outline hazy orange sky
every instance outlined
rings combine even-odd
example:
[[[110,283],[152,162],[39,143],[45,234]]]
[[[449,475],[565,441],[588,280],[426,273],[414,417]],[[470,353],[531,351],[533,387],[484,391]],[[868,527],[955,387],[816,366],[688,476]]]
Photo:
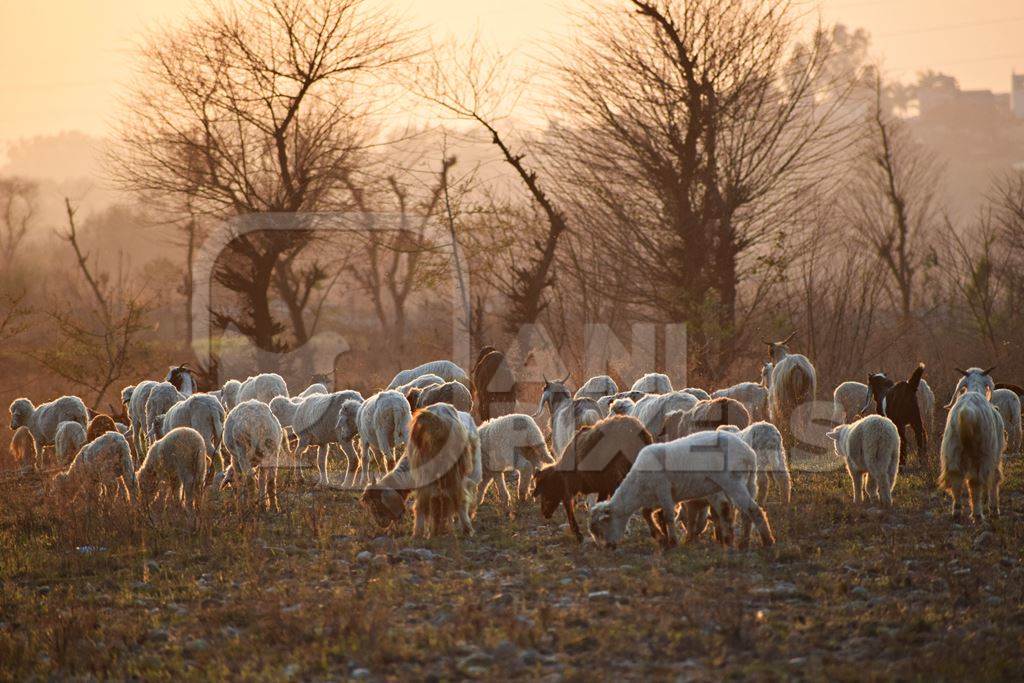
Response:
[[[56,0],[41,3],[24,0],[0,0],[0,143],[28,136],[74,130],[103,135],[115,114],[117,93],[131,72],[132,43],[142,29],[179,19],[197,6],[181,0]],[[933,67],[956,76],[964,87],[1008,91],[1011,69],[1024,70],[1024,1],[1015,0],[825,0],[800,4],[813,20],[819,11],[826,22],[841,21],[852,27],[864,27],[872,34],[875,50],[892,77],[912,79],[916,71]],[[405,16],[410,25],[424,27],[438,37],[478,33],[504,50],[530,50],[565,35],[570,23],[567,10],[575,5],[571,0],[381,0]]]

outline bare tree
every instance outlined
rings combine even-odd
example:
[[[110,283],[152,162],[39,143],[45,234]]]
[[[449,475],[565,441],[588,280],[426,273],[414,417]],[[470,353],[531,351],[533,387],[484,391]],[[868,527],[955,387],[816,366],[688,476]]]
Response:
[[[510,265],[510,276],[502,292],[510,303],[505,323],[506,331],[515,334],[525,325],[535,323],[548,304],[545,294],[553,284],[559,241],[569,229],[568,218],[542,182],[534,165],[526,164],[526,142],[519,142],[519,149],[515,149],[510,136],[499,129],[499,125],[518,100],[518,95],[507,72],[502,68],[504,56],[488,53],[475,38],[469,45],[451,44],[447,51],[435,50],[434,59],[425,73],[418,74],[414,88],[420,95],[460,120],[472,122],[485,132],[505,163],[513,170],[529,197],[544,217],[547,229],[535,238],[522,242],[519,251],[522,260]]]
[[[349,188],[366,163],[366,146],[371,135],[371,91],[365,87],[370,77],[403,59],[405,38],[392,18],[370,8],[366,0],[240,0],[226,6],[211,2],[203,15],[180,28],[153,35],[142,48],[142,79],[132,95],[120,133],[121,145],[111,160],[115,175],[127,188],[168,198],[177,204],[224,221],[246,216],[299,215],[328,208],[342,209],[352,206]],[[303,314],[313,291],[327,280],[324,266],[299,257],[318,235],[302,220],[288,219],[286,228],[239,232],[218,263],[217,282],[237,296],[238,310],[219,309],[212,312],[220,325],[234,325],[262,350],[281,351],[291,345],[283,336],[285,325],[275,317],[271,299],[275,293],[285,301],[294,346],[303,344],[309,334]]]
[[[572,189],[573,207],[592,235],[595,283],[606,274],[624,270],[637,275],[616,288],[605,282],[602,295],[648,308],[655,316],[689,323],[691,338],[698,343],[715,341],[718,352],[711,369],[720,374],[732,360],[743,331],[736,326],[740,282],[749,276],[759,249],[791,224],[802,194],[832,178],[829,172],[849,143],[842,120],[848,83],[831,81],[827,67],[834,50],[828,32],[818,30],[809,44],[796,46],[798,18],[786,0],[762,0],[746,3],[709,0],[648,2],[632,0],[632,12],[595,8],[562,69],[557,106],[564,120],[552,130],[554,157]]]
[[[903,122],[888,113],[881,76],[877,76],[873,85],[873,100],[867,119],[861,146],[860,163],[851,171],[849,191],[844,193],[850,222],[855,231],[877,256],[892,286],[893,297],[905,319],[911,318],[916,287],[921,268],[931,256],[930,239],[938,219],[937,194],[941,177],[941,168],[934,156],[912,138],[912,134]]]
[[[0,181],[0,264],[5,268],[10,268],[19,247],[26,237],[31,226],[37,217],[37,205],[38,185],[32,181],[16,177],[2,177]]]
[[[53,345],[30,354],[41,364],[55,374],[95,394],[90,406],[95,410],[114,383],[137,370],[146,346],[140,340],[141,334],[150,328],[145,319],[148,310],[141,293],[132,290],[123,272],[113,279],[107,273],[97,273],[90,267],[88,255],[82,251],[75,223],[75,211],[70,201],[65,199],[68,230],[60,235],[73,250],[78,270],[88,292],[81,296],[70,295],[46,311],[56,324],[58,333]]]

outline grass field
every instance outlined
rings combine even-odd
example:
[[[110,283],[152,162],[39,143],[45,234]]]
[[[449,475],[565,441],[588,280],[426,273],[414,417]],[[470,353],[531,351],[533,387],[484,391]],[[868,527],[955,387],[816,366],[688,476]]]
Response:
[[[987,529],[951,523],[946,497],[917,475],[900,477],[893,514],[852,507],[846,473],[796,474],[792,507],[771,503],[768,511],[779,543],[770,549],[722,550],[707,539],[662,554],[637,518],[618,551],[574,543],[559,517],[545,522],[531,500],[512,522],[499,512],[493,497],[479,510],[474,537],[411,542],[409,522],[383,537],[348,492],[315,489],[290,474],[284,476],[281,514],[240,512],[227,502],[212,503],[194,532],[171,510],[152,523],[127,518],[122,500],[104,501],[100,509],[57,511],[41,497],[38,482],[5,482],[0,521],[0,678],[201,679],[399,679],[520,678],[558,680],[649,678],[683,680],[754,679],[1006,679],[1019,676],[1024,659],[1024,500],[1021,462],[1006,462],[1002,516]]]

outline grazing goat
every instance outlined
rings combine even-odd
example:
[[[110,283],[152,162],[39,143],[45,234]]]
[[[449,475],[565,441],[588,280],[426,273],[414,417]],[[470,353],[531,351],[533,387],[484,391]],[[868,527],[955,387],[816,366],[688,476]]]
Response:
[[[230,411],[239,403],[239,394],[241,387],[241,383],[239,380],[231,379],[226,381],[220,391],[220,399],[226,410]]]
[[[81,448],[88,442],[86,428],[77,422],[65,421],[59,424],[54,440],[56,464],[60,467],[67,467]]]
[[[806,435],[810,422],[810,406],[816,398],[816,375],[814,367],[805,356],[798,354],[791,354],[786,344],[793,338],[795,332],[781,342],[765,342],[769,347],[770,358],[773,363],[769,389],[769,413],[771,422],[779,429],[783,436],[787,451],[792,454],[799,435]]]
[[[568,379],[568,375],[562,380],[551,382],[545,379],[538,410],[533,417],[539,417],[547,406],[549,413],[549,427],[551,435],[552,450],[556,455],[561,453],[578,428],[596,423],[600,418],[600,412],[596,402],[589,398],[573,399],[564,382]]]
[[[888,507],[893,505],[892,495],[899,471],[901,441],[896,424],[888,418],[881,415],[870,415],[850,424],[839,425],[827,433],[828,438],[833,440],[836,453],[844,459],[853,487],[853,497],[856,504],[862,503],[866,494]]]
[[[511,503],[505,479],[505,473],[514,470],[519,473],[518,490],[518,502],[525,501],[535,470],[553,461],[540,428],[531,416],[523,414],[510,414],[489,420],[481,425],[478,430],[481,444],[483,474],[476,505],[482,501],[491,482],[495,480],[499,496],[507,508]]]
[[[120,483],[123,487],[129,502],[137,496],[138,488],[129,445],[123,436],[116,432],[108,432],[83,447],[65,471],[56,475],[51,484],[52,493],[65,504],[70,503],[83,488],[89,497],[93,498],[100,493],[110,493],[109,486]]]
[[[790,505],[792,496],[792,479],[781,435],[778,429],[769,422],[759,421],[751,424],[746,428],[741,430],[732,425],[721,426],[718,430],[731,431],[739,435],[755,452],[757,459],[757,485],[758,489],[757,500],[760,505],[765,506],[769,490],[769,483],[779,488],[783,502]]]
[[[884,374],[878,373],[868,376],[869,395],[860,413],[866,414],[870,412],[870,404],[873,400],[877,414],[887,416],[896,426],[900,441],[900,460],[903,461],[906,456],[907,445],[905,431],[905,426],[909,425],[914,432],[919,456],[923,465],[927,463],[927,437],[920,410],[917,393],[925,367],[924,363],[919,363],[909,379],[895,383]]]
[[[939,485],[950,493],[952,498],[952,513],[954,520],[960,521],[963,484],[967,483],[971,501],[972,518],[975,522],[984,520],[986,506],[991,507],[994,516],[999,514],[999,487],[1001,480],[1001,457],[1005,447],[1005,427],[1000,411],[989,402],[995,386],[990,374],[994,368],[983,370],[975,367],[967,370],[957,369],[962,375],[947,406],[950,410],[948,414],[940,451],[940,470]]]
[[[51,402],[35,406],[28,398],[18,398],[10,404],[11,423],[9,428],[13,431],[24,425],[29,429],[39,449],[54,445],[57,429],[61,422],[70,421],[79,423],[84,428],[88,423],[86,407],[80,398],[73,396],[64,396]]]
[[[692,387],[688,387],[680,390],[691,395],[698,399],[698,401],[704,401],[709,400],[713,397],[705,390],[700,388]]]
[[[200,503],[207,474],[207,446],[204,436],[190,427],[178,427],[169,431],[150,446],[144,459],[136,474],[141,499],[148,507],[161,485],[168,497],[180,495],[181,502],[187,513],[194,514]]]
[[[992,392],[990,402],[999,411],[1003,420],[1007,438],[1006,449],[1007,454],[1019,454],[1021,450],[1022,431],[1021,416],[1021,402],[1017,394],[1009,389],[997,389]]]
[[[681,411],[671,411],[665,418],[662,432],[657,441],[669,441],[701,431],[714,431],[720,426],[731,425],[744,430],[750,423],[750,417],[742,403],[726,397],[700,401],[692,409]]]
[[[152,387],[145,404],[145,435],[147,444],[157,438],[157,426],[160,416],[164,415],[176,404],[186,398],[180,394],[174,386],[168,382],[161,382]]]
[[[344,402],[340,408],[335,428],[335,440],[345,454],[349,465],[345,485],[350,486],[356,485],[362,475],[364,466],[363,458],[369,454],[360,453],[355,444],[355,439],[359,436],[358,419],[360,409],[363,401],[350,399]]]
[[[461,412],[471,412],[473,405],[472,393],[463,384],[456,382],[448,382],[426,387],[416,393],[416,408],[423,408],[440,403],[447,403],[452,405]]]
[[[485,347],[481,351],[472,373],[473,399],[480,420],[484,421],[513,413],[516,407],[517,397],[517,384],[515,376],[505,355],[491,347]]]
[[[609,375],[599,375],[589,378],[576,392],[573,398],[589,398],[596,401],[604,397],[613,396],[619,391],[616,383]]]
[[[465,480],[474,468],[475,449],[465,425],[450,405],[436,404],[416,411],[411,420],[407,453],[413,485],[412,493],[414,517],[413,537],[439,535],[444,532],[451,517],[457,516],[463,532],[469,535],[473,533],[469,512],[472,499],[468,500]]]
[[[676,502],[710,501],[719,520],[731,519],[727,504],[739,510],[744,518],[744,541],[752,526],[757,527],[763,546],[772,545],[775,540],[764,511],[757,503],[757,459],[754,450],[736,434],[724,431],[698,433],[667,443],[656,443],[643,448],[625,478],[608,501],[597,503],[591,511],[590,531],[595,540],[613,547],[622,539],[628,519],[637,511],[642,509],[651,526],[654,508],[662,509],[657,536],[669,548],[677,543],[676,520]],[[699,531],[695,516],[703,509],[703,505],[688,507],[687,540],[692,540]],[[732,527],[721,528],[723,543],[731,543]]]
[[[35,440],[27,426],[20,426],[13,434],[9,447],[9,452],[14,466],[24,471],[31,469],[39,470],[40,466],[38,453]]]
[[[647,373],[635,381],[631,388],[631,391],[638,391],[650,394],[665,394],[673,391],[671,381],[669,377],[662,373]]]
[[[574,513],[574,498],[580,494],[596,494],[601,501],[611,496],[630,470],[639,452],[653,442],[651,435],[635,417],[614,416],[603,419],[592,426],[581,427],[555,463],[536,472],[533,493],[534,498],[539,498],[543,517],[550,519],[559,505],[563,506],[570,527],[578,542],[583,538]]]
[[[670,392],[663,394],[653,394],[647,395],[640,399],[632,409],[631,415],[641,421],[657,442],[664,436],[664,422],[669,413],[675,411],[686,411],[692,409],[699,401],[690,394],[683,392]]]
[[[224,408],[216,398],[208,394],[196,393],[171,407],[162,417],[158,417],[158,436],[162,436],[177,428],[190,427],[203,437],[206,455],[210,458],[211,467],[215,458],[220,461],[218,453],[223,441],[224,427],[226,412]],[[227,463],[220,462],[221,468],[227,467]]]
[[[994,385],[994,389],[1007,389],[1015,393],[1020,398],[1024,401],[1024,388],[1017,384],[1009,383],[997,383]]]
[[[259,505],[279,511],[276,481],[279,454],[282,438],[282,429],[267,404],[255,399],[239,402],[228,414],[225,421],[223,447],[230,457],[230,464],[225,473],[225,479],[229,481],[238,476],[247,489],[249,482],[255,477],[259,493]]]
[[[445,382],[454,381],[462,383],[468,389],[472,390],[472,383],[467,373],[452,361],[446,360],[438,360],[426,363],[411,369],[400,371],[392,380],[386,389],[391,390],[408,383],[418,377],[428,374],[438,375]]]
[[[378,481],[366,485],[360,497],[360,503],[370,511],[379,525],[384,528],[388,528],[401,520],[405,511],[405,503],[414,488],[408,457],[403,455],[393,469]]]
[[[738,401],[744,405],[752,421],[763,420],[767,418],[767,405],[768,391],[763,385],[753,382],[744,382],[712,392],[711,397],[716,398],[730,398]]]
[[[358,391],[346,390],[327,394],[316,394],[305,398],[298,406],[291,423],[292,428],[299,441],[296,451],[300,455],[309,447],[315,447],[317,452],[317,465],[319,476],[319,485],[329,486],[328,463],[331,446],[337,442],[337,424],[342,411],[343,404],[347,401],[362,401],[362,396]],[[346,473],[351,470],[354,463],[346,462]],[[350,454],[346,451],[346,460]]]

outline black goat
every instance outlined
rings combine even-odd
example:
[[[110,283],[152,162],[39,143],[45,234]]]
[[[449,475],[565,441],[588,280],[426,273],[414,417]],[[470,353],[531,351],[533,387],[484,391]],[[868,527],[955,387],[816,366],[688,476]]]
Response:
[[[907,445],[905,428],[908,424],[913,429],[917,444],[917,450],[923,464],[927,464],[927,436],[917,400],[917,390],[925,368],[924,363],[919,363],[910,378],[904,381],[894,382],[883,373],[870,374],[867,381],[869,392],[864,408],[860,412],[867,414],[870,407],[871,399],[874,398],[877,413],[886,416],[896,425],[900,439],[900,453],[901,465],[906,455]]]

